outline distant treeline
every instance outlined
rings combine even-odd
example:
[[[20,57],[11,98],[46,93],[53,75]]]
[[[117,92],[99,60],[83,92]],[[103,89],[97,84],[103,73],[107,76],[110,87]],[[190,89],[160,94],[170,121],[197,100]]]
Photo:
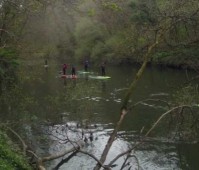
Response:
[[[197,2],[193,0],[188,1],[167,1],[159,0],[141,1],[137,0],[121,1],[113,0],[105,1],[101,0],[99,1],[87,1],[78,6],[79,11],[73,15],[77,17],[74,20],[74,29],[71,33],[67,43],[62,43],[57,46],[60,50],[60,52],[65,52],[65,55],[73,55],[78,60],[84,60],[86,57],[95,62],[98,62],[104,60],[114,63],[135,62],[142,62],[142,56],[146,51],[149,46],[153,43],[157,35],[164,32],[160,45],[154,50],[151,61],[151,63],[180,68],[186,68],[184,67],[194,68],[199,65],[199,57],[198,53],[199,39],[199,15]],[[83,15],[79,15],[80,11]],[[168,25],[172,25],[169,28]]]

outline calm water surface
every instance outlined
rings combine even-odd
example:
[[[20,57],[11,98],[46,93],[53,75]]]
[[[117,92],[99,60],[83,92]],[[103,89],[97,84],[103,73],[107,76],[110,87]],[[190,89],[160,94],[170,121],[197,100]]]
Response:
[[[83,150],[91,153],[99,157],[115,124],[119,118],[119,111],[123,97],[126,91],[136,73],[137,67],[133,66],[107,67],[107,75],[112,77],[108,80],[102,80],[90,79],[88,74],[78,74],[79,79],[64,79],[60,78],[59,72],[62,66],[53,62],[49,62],[48,70],[45,70],[42,64],[32,64],[22,69],[23,82],[19,81],[17,88],[13,95],[7,95],[1,104],[1,121],[22,121],[21,128],[17,127],[24,138],[31,140],[33,147],[39,155],[45,155],[58,152],[62,149],[73,147],[70,144],[65,142],[66,136],[73,140],[82,142],[82,132],[84,139],[89,137],[92,131],[94,140],[84,145]],[[199,145],[174,141],[170,136],[168,124],[163,123],[151,136],[145,139],[145,142],[132,153],[138,160],[133,157],[130,159],[132,163],[132,169],[137,169],[137,167],[144,170],[174,170],[186,169],[195,170],[199,169]],[[129,104],[133,104],[146,99],[160,99],[168,101],[173,93],[189,78],[195,75],[189,72],[167,69],[148,68],[138,85]],[[143,134],[140,134],[141,129],[145,127],[143,133],[150,127],[160,115],[166,111],[168,105],[161,103],[158,107],[153,103],[145,103],[142,105],[138,105],[132,112],[128,113],[115,142],[108,156],[107,163],[117,155],[136,143],[142,138]],[[95,161],[91,158],[82,154],[78,154],[66,164],[63,165],[59,168],[63,170],[67,169],[71,170],[92,169],[95,165]],[[60,159],[46,164],[49,170],[54,168],[60,161]],[[124,159],[123,157],[116,162],[116,166],[113,169],[119,170]],[[92,75],[98,75],[98,69],[92,68]],[[77,66],[77,70],[82,70],[81,66]]]

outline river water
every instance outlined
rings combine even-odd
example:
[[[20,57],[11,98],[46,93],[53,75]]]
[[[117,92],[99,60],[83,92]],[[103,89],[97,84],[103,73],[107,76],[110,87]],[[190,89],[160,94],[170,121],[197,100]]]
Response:
[[[107,141],[110,134],[119,118],[119,112],[122,100],[128,87],[133,79],[138,68],[137,66],[122,66],[118,67],[108,66],[106,71],[110,79],[104,80],[91,79],[88,74],[78,74],[78,79],[66,79],[60,78],[61,65],[50,61],[48,69],[45,69],[42,63],[32,62],[21,69],[20,74],[22,78],[18,80],[15,90],[5,95],[1,101],[1,120],[15,123],[21,121],[15,127],[18,131],[27,141],[31,141],[32,146],[38,155],[46,156],[60,151],[66,149],[70,149],[72,145],[67,139],[80,142],[84,144],[83,150],[99,157]],[[149,137],[144,138],[144,134],[153,124],[158,118],[162,114],[168,110],[168,106],[163,102],[148,102],[143,100],[148,99],[170,101],[173,95],[179,88],[183,84],[189,79],[194,76],[194,73],[183,70],[178,70],[154,68],[147,68],[142,78],[139,82],[133,95],[130,101],[130,106],[142,100],[142,104],[136,106],[132,111],[128,113],[124,121],[116,139],[107,158],[107,163],[120,153],[123,152],[143,139],[144,141],[141,145],[132,152],[131,163],[126,168],[127,170],[130,166],[134,169],[153,170],[170,170],[191,169],[195,170],[199,169],[199,163],[198,159],[199,153],[199,145],[196,141],[183,142],[173,137],[174,131],[170,129],[169,122],[163,121]],[[96,163],[89,155],[77,154],[74,158],[59,168],[63,170],[82,170],[93,169]],[[62,159],[58,159],[46,164],[49,170],[54,168]],[[123,156],[115,164],[114,169],[119,170],[124,160]],[[97,75],[99,70],[93,67],[90,75]],[[89,140],[91,132],[93,135],[93,142]],[[77,70],[83,70],[82,66],[77,66]],[[85,137],[89,141],[85,143]],[[67,70],[68,74],[71,71]]]

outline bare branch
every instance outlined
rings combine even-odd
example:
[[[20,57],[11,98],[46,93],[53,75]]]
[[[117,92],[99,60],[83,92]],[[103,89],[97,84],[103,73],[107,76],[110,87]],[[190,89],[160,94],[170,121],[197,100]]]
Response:
[[[186,108],[190,108],[190,106],[188,105],[184,105],[182,106],[178,106],[173,108],[161,115],[158,119],[154,124],[148,131],[145,135],[146,136],[150,135],[149,134],[158,124],[166,115],[177,109],[182,108],[180,109]]]
[[[133,110],[131,109],[140,104],[143,104],[143,102],[152,101],[157,102],[161,102],[167,104],[168,108],[170,108],[170,106],[168,102],[164,100],[158,99],[147,99],[140,101],[134,104],[127,109],[129,110]]]
[[[182,108],[180,109],[187,108],[191,108],[191,106],[187,105],[183,105],[181,106],[175,107],[169,110],[160,116],[154,124],[147,132],[145,135],[145,137],[148,136],[151,131],[154,130],[154,129],[163,118],[168,114],[172,112],[177,109]],[[119,158],[127,154],[128,154],[133,150],[139,146],[144,142],[144,138],[143,137],[142,141],[141,141],[134,146],[124,152],[123,152],[119,154],[111,161],[109,161],[111,162],[107,165],[110,166],[116,162]]]
[[[138,158],[134,155],[130,155],[130,153],[129,153],[126,158],[120,170],[124,170],[123,169],[130,164],[126,163],[128,164],[125,163],[129,160],[128,159],[133,157],[136,161],[137,163],[137,170],[141,169],[138,167],[140,167]]]
[[[95,160],[100,166],[106,169],[107,167],[102,164],[101,161],[92,154],[82,150],[79,150],[79,152],[89,156]]]
[[[12,132],[20,141],[22,143],[23,149],[23,154],[25,155],[26,154],[27,146],[23,139],[21,137],[17,132],[12,129],[8,127],[5,127]]]
[[[32,154],[35,158],[40,159],[38,155],[32,151],[31,150],[27,150],[27,152]]]
[[[75,151],[78,149],[76,148],[71,148],[71,149],[64,151],[60,153],[54,154],[41,158],[41,161],[44,162],[49,161],[60,158],[61,157],[65,156],[65,155]]]
[[[58,170],[59,168],[60,167],[65,163],[67,162],[76,155],[79,151],[77,150],[71,154],[66,158],[62,160],[57,164],[53,170]]]

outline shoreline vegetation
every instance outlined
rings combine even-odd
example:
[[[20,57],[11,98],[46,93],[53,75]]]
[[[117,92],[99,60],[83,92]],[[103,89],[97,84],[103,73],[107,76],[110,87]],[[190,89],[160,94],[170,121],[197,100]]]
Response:
[[[18,147],[4,132],[0,131],[0,169],[5,170],[32,170],[32,169],[28,163],[28,159],[27,161],[25,157],[24,157],[22,153]]]
[[[191,49],[187,50],[187,49],[185,50],[190,52],[184,53],[182,49],[178,51],[162,51],[154,53],[148,62],[148,66],[151,66],[164,68],[181,69],[185,69],[194,70],[198,69],[199,65],[199,50],[197,49]],[[132,65],[139,65],[144,61],[142,60],[138,60],[132,57],[126,57],[126,58],[110,61],[110,64],[119,65],[123,65],[127,64]]]

